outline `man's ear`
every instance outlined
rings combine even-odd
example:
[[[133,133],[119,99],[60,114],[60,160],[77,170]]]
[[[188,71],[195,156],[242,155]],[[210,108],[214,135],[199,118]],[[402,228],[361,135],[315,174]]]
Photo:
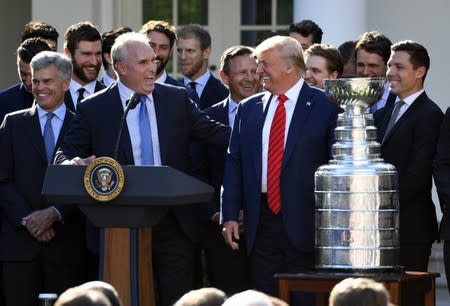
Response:
[[[220,78],[223,84],[228,86],[229,84],[229,79],[227,74],[222,70],[220,70],[219,73]]]

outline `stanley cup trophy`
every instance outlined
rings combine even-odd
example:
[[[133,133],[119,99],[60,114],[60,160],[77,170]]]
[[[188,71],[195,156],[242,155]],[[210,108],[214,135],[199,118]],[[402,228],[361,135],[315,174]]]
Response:
[[[399,245],[399,222],[398,177],[394,166],[384,163],[380,155],[380,144],[376,141],[377,137],[373,117],[365,110],[380,99],[384,90],[385,78],[352,78],[348,79],[324,80],[324,86],[327,96],[346,111],[339,115],[335,132],[335,143],[332,148],[333,159],[326,165],[319,167],[315,174],[316,222],[316,234],[315,247],[317,268],[344,271],[378,272],[398,269]]]

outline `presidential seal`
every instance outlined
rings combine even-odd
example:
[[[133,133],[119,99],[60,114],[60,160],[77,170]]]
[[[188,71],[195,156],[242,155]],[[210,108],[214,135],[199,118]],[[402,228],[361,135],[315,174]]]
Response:
[[[123,170],[120,164],[115,160],[109,157],[100,157],[95,159],[92,163],[87,166],[84,175],[84,185],[87,192],[91,197],[98,201],[105,202],[115,199],[122,191],[124,184],[125,178]]]

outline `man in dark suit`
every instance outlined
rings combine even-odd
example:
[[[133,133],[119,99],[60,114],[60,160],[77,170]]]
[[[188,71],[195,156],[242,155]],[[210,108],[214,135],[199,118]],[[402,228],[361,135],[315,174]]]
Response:
[[[165,68],[172,54],[173,47],[176,40],[176,31],[174,26],[165,21],[158,20],[150,20],[142,26],[140,33],[145,34],[150,40],[150,44],[156,55],[157,70],[156,73],[156,82],[170,84],[176,86],[183,86],[183,84],[171,77],[167,72]]]
[[[30,63],[33,57],[38,53],[42,51],[51,50],[50,46],[42,38],[31,38],[24,41],[17,49],[17,63],[18,71],[21,82],[18,83],[10,87],[0,91],[0,122],[3,121],[4,116],[8,113],[19,110],[31,107],[33,103],[32,87]]]
[[[0,201],[3,212],[0,236],[0,260],[4,263],[1,281],[5,292],[5,306],[36,305],[39,292],[53,292],[60,293],[83,280],[83,227],[81,214],[76,208],[60,207],[53,203],[48,203],[41,193],[42,186],[48,163],[52,160],[55,146],[59,145],[74,115],[67,110],[63,101],[65,92],[69,87],[72,70],[70,59],[63,55],[50,51],[44,51],[35,56],[31,62],[33,90],[37,105],[28,109],[8,114],[0,128],[1,153],[0,168]]]
[[[40,38],[46,41],[50,46],[52,51],[57,51],[57,46],[59,35],[56,29],[52,26],[44,22],[38,21],[31,21],[25,25],[24,31],[21,34],[21,41],[23,42],[30,38]]]
[[[184,88],[155,83],[156,64],[154,60],[156,56],[149,44],[148,38],[144,34],[127,33],[118,37],[112,48],[113,65],[118,76],[118,82],[89,98],[81,104],[71,129],[65,138],[64,143],[56,155],[55,163],[86,164],[92,161],[95,156],[112,156],[119,128],[120,120],[124,112],[126,100],[136,92],[142,94],[142,101],[136,109],[130,111],[126,120],[119,148],[118,162],[125,165],[168,165],[184,172],[190,171],[190,159],[189,152],[191,141],[196,140],[226,147],[229,136],[229,128],[210,120],[189,98]],[[181,295],[192,289],[193,261],[193,242],[199,239],[198,226],[192,212],[192,206],[184,206],[171,209],[165,218],[152,230],[153,240],[153,262],[157,287],[158,305],[167,306],[172,305]]]
[[[66,31],[64,37],[64,54],[71,58],[73,67],[73,73],[70,87],[65,96],[65,101],[67,108],[73,112],[76,112],[78,105],[83,99],[106,87],[97,80],[102,64],[102,49],[101,34],[95,26],[88,22],[79,22],[69,27]]]
[[[385,77],[387,69],[387,62],[391,53],[390,50],[392,43],[386,36],[381,33],[376,31],[366,32],[357,40],[355,47],[356,65],[356,77]],[[384,87],[384,92],[380,100],[369,108],[370,113],[374,113],[379,110],[385,107],[389,107],[394,101],[389,93],[389,85],[387,81]]]
[[[439,198],[440,205],[443,215],[440,224],[440,237],[444,242],[444,258],[445,272],[447,280],[447,286],[450,293],[450,108],[448,108],[443,119],[441,127],[440,134],[437,146],[436,154],[433,166],[433,172],[434,180]]]
[[[215,104],[228,96],[228,90],[220,81],[212,75],[208,68],[208,61],[211,50],[211,38],[208,32],[198,25],[188,25],[177,31],[177,52],[183,78],[183,84],[188,89],[190,96],[197,104],[200,109],[204,109]]]
[[[102,61],[104,70],[104,74],[101,82],[107,87],[117,80],[117,76],[112,66],[111,48],[116,38],[122,34],[129,32],[132,32],[132,29],[128,27],[120,27],[113,30],[102,33]]]
[[[239,249],[240,239],[238,220],[239,212],[243,208],[247,249],[250,259],[253,288],[274,296],[278,296],[278,285],[273,276],[277,273],[297,273],[314,267],[314,173],[319,166],[327,163],[330,157],[338,111],[337,106],[330,102],[323,92],[306,84],[301,76],[306,70],[300,43],[291,37],[274,36],[262,42],[255,50],[258,67],[266,92],[258,94],[240,102],[234,124],[225,167],[221,210],[223,221],[223,235],[228,245],[233,249]]]
[[[433,101],[429,99],[423,88],[425,78],[430,64],[430,60],[426,49],[421,45],[412,41],[402,41],[393,45],[391,56],[388,62],[387,78],[390,83],[390,93],[397,96],[395,104],[379,111],[375,115],[375,123],[378,130],[378,140],[381,144],[382,157],[386,162],[394,165],[397,169],[399,176],[400,232],[400,264],[408,270],[417,271],[427,271],[428,263],[432,244],[438,237],[438,231],[435,208],[431,195],[432,181],[432,162],[435,154],[440,125],[443,115],[441,110]]]
[[[215,188],[215,196],[209,203],[208,207],[203,207],[201,221],[204,225],[202,244],[205,253],[209,284],[224,291],[230,295],[250,288],[249,275],[249,269],[245,247],[235,251],[226,246],[221,235],[220,217],[220,190],[222,183],[226,153],[225,149],[221,150],[211,146],[204,146],[203,148],[199,174],[206,182]],[[258,92],[260,88],[260,78],[256,72],[257,66],[256,61],[253,56],[253,48],[245,46],[233,46],[224,51],[221,58],[220,76],[223,83],[229,88],[230,94],[226,99],[204,110],[212,119],[229,126],[233,125],[237,107],[240,101]],[[240,270],[239,274],[235,274],[235,270]]]

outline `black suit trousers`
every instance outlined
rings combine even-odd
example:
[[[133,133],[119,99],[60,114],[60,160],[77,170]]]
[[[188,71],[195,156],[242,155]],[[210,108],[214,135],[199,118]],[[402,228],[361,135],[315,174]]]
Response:
[[[171,306],[184,294],[193,289],[194,259],[194,244],[187,236],[181,228],[173,213],[169,213],[159,224],[153,227],[152,233],[153,267],[157,290],[157,306]]]
[[[85,281],[85,270],[82,263],[66,262],[59,260],[54,260],[53,256],[48,256],[46,248],[43,248],[39,256],[30,261],[22,262],[3,262],[2,278],[1,279],[4,292],[4,306],[27,306],[38,305],[38,297],[39,293],[56,293],[59,295],[67,289],[80,284]]]
[[[282,218],[281,212],[276,215],[268,208],[266,197],[262,198],[260,210],[260,220],[253,249],[251,253],[250,260],[253,287],[257,290],[273,296],[279,296],[278,285],[277,281],[273,276],[278,273],[298,273],[310,271],[314,266],[314,252],[302,252],[294,248],[289,241]],[[308,294],[300,294],[293,297],[293,304],[306,305],[314,305],[314,299],[312,295]]]

